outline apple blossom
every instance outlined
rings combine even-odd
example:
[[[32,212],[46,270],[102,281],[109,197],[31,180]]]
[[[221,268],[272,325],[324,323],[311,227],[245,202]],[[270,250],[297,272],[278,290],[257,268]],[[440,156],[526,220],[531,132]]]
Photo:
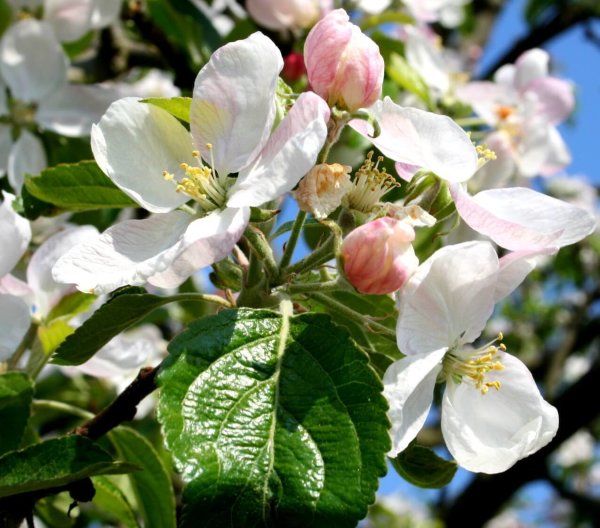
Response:
[[[404,450],[422,427],[432,404],[434,387],[437,382],[446,382],[441,411],[441,427],[446,445],[458,464],[471,471],[494,473],[505,471],[517,461],[533,453],[548,443],[555,435],[558,425],[558,415],[556,409],[543,400],[533,378],[523,363],[492,342],[478,349],[471,345],[480,335],[497,302],[510,293],[523,279],[532,266],[530,258],[499,259],[489,242],[469,242],[440,249],[421,265],[398,294],[399,316],[397,326],[398,347],[407,356],[391,364],[384,376],[384,392],[390,404],[389,416],[392,422],[392,457]]]
[[[314,24],[323,14],[331,8],[332,0],[248,0],[246,3],[246,8],[251,17],[263,27],[273,30],[298,29],[307,28]]]
[[[355,229],[346,236],[341,247],[341,253],[344,265],[344,270],[347,280],[361,293],[382,295],[393,292],[401,288],[418,266],[418,259],[415,254],[412,245],[415,235],[413,227],[407,222],[388,217],[384,217],[367,223]]]
[[[351,170],[351,166],[336,164],[320,164],[313,167],[305,177],[300,182],[297,189],[293,192],[295,197],[301,210],[312,213],[317,219],[321,219],[325,218],[341,205],[342,199],[352,186],[349,176]]]
[[[291,190],[312,166],[325,139],[329,109],[319,97],[311,93],[302,94],[284,119],[271,134],[275,116],[275,88],[283,63],[280,53],[272,42],[259,32],[246,39],[228,44],[216,51],[197,76],[190,114],[191,134],[172,116],[160,108],[128,98],[114,102],[92,131],[92,149],[99,166],[115,184],[153,215],[146,219],[121,222],[94,240],[77,246],[58,261],[53,274],[59,282],[74,283],[83,291],[106,292],[126,284],[139,285],[148,283],[161,287],[176,287],[197,270],[225,258],[242,234],[249,220],[250,206],[258,206]],[[193,198],[197,211],[177,209]],[[203,164],[200,158],[212,164],[211,168]]]
[[[347,14],[342,8],[331,12],[315,25],[308,35],[305,43],[304,52],[308,78],[312,89],[332,106],[336,106],[352,111],[370,106],[380,98],[384,72],[384,63],[377,45],[356,26],[350,22]]]

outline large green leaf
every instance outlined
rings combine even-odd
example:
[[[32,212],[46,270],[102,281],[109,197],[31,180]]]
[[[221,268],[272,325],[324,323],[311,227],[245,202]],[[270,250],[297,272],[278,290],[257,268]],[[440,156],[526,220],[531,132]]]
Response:
[[[392,464],[401,477],[409,482],[419,487],[426,488],[440,488],[448,484],[452,479],[457,470],[457,466],[456,462],[446,460],[440,457],[429,447],[418,445],[413,442],[402,452],[395,458],[391,460]]]
[[[170,114],[186,123],[190,123],[190,108],[192,99],[189,97],[175,97],[171,98],[148,98],[141,101],[141,102],[151,104],[169,112]]]
[[[10,452],[0,458],[0,498],[32,491],[63,486],[90,476],[108,474],[128,473],[137,469],[134,465],[113,460],[112,456],[89,439],[78,435],[73,435],[48,440],[28,447],[22,450]]]
[[[201,518],[204,527],[257,526],[355,526],[374,499],[379,477],[385,473],[385,454],[389,448],[388,423],[381,382],[369,365],[367,357],[356,347],[345,330],[334,325],[326,314],[305,314],[290,318],[265,310],[240,309],[224,311],[215,316],[198,320],[170,344],[170,355],[157,378],[161,387],[158,417],[163,426],[167,444],[185,481],[183,525],[195,527]]]
[[[137,207],[136,203],[119,189],[101,170],[94,161],[83,161],[78,163],[68,164],[60,164],[54,167],[46,169],[38,176],[27,175],[25,179],[25,187],[30,194],[40,200],[70,211],[78,211],[92,209],[107,208]]]
[[[17,448],[20,443],[28,421],[33,394],[33,384],[27,375],[20,372],[9,372],[4,374],[0,375],[0,425],[1,429],[0,438],[0,455]]]
[[[139,508],[143,517],[145,528],[175,528],[176,524],[175,507],[175,498],[169,474],[155,450],[149,442],[133,429],[125,427],[118,427],[109,433],[109,437],[121,458],[139,466],[142,470],[132,473],[129,477],[132,483]]]
[[[113,296],[79,327],[63,341],[51,358],[52,363],[62,365],[79,365],[87,361],[101,348],[115,336],[144,317],[157,308],[174,300],[170,297],[160,297],[146,293],[143,288],[131,287],[126,287]]]

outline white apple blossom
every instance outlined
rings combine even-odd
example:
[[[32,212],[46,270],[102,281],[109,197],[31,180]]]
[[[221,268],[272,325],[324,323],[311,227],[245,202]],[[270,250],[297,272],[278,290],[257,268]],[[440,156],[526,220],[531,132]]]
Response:
[[[490,473],[502,472],[519,460],[533,453],[548,443],[555,435],[558,425],[558,415],[556,409],[544,401],[527,367],[518,359],[505,352],[504,346],[491,343],[477,349],[471,345],[480,335],[497,302],[511,292],[524,278],[533,265],[527,258],[498,259],[490,242],[471,242],[442,248],[420,266],[398,295],[397,339],[399,349],[407,356],[391,364],[384,376],[384,392],[390,405],[389,416],[392,423],[392,457],[404,450],[422,427],[432,404],[434,387],[437,382],[446,382],[441,411],[441,426],[446,445],[458,464],[471,471]]]
[[[283,65],[281,54],[270,40],[259,32],[244,40],[228,44],[216,51],[196,78],[190,115],[191,135],[175,118],[160,108],[128,98],[114,102],[92,131],[92,150],[99,165],[115,184],[153,215],[146,219],[125,221],[110,228],[95,240],[76,247],[60,259],[54,269],[54,276],[59,282],[74,283],[83,291],[107,292],[126,284],[139,285],[147,283],[164,288],[176,287],[194,272],[225,257],[243,233],[249,220],[250,208],[272,200],[291,190],[313,165],[326,137],[329,109],[319,97],[311,93],[302,94],[284,119],[272,133],[275,116],[275,92],[278,75]],[[179,208],[193,198],[196,209]],[[213,166],[205,166],[199,157]]]

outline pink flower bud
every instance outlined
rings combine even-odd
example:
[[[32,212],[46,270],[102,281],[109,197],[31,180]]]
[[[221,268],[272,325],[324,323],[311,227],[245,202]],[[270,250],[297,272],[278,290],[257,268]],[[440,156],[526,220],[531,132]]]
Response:
[[[342,247],[342,254],[344,261],[344,269],[347,279],[358,291],[368,294],[384,294],[391,293],[402,287],[418,266],[418,260],[411,244],[415,237],[414,229],[408,223],[389,217],[385,217],[370,222],[352,231],[344,240]]]
[[[323,0],[247,0],[246,7],[250,15],[257,23],[266,28],[277,31],[281,30],[305,28],[309,27],[322,15]]]
[[[349,22],[349,17],[343,9],[338,9],[331,12],[315,25],[307,37],[304,49],[304,53],[308,76],[312,89],[331,105],[352,111],[370,106],[380,98],[384,71],[384,62],[377,45],[368,37],[362,33],[359,27]]]

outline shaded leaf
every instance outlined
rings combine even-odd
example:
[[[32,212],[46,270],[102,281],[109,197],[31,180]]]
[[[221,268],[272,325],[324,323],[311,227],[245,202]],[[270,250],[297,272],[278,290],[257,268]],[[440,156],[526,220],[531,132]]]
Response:
[[[0,425],[1,429],[0,440],[0,455],[19,447],[24,432],[29,418],[31,405],[33,397],[33,383],[28,376],[20,372],[8,372],[0,375]]]
[[[395,458],[391,460],[393,466],[401,477],[409,482],[419,487],[426,488],[440,488],[448,484],[452,479],[457,470],[457,464],[453,461],[448,461],[438,456],[431,448],[419,445],[413,442],[408,447]]]

